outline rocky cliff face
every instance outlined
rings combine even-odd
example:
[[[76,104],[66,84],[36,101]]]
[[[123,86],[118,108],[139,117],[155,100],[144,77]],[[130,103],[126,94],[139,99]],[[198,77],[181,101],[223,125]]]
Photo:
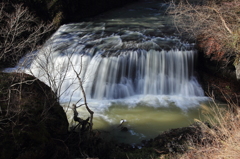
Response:
[[[31,76],[24,74],[20,74],[14,73],[10,74],[4,73],[0,73],[0,148],[1,146],[0,158],[6,159],[9,158],[25,158],[23,159],[32,158],[62,158],[67,154],[67,150],[64,144],[63,140],[68,131],[68,122],[64,111],[57,101],[55,95],[48,86]]]

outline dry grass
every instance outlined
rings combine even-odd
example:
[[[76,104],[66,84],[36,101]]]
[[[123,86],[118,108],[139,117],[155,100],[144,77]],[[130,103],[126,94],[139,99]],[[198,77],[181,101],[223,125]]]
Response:
[[[237,104],[233,103],[231,103],[230,99],[228,102],[228,108],[223,109],[223,108],[213,101],[213,103],[212,108],[208,108],[203,106],[204,113],[205,113],[208,119],[208,121],[212,126],[211,130],[210,127],[207,133],[210,133],[214,139],[213,142],[206,142],[203,146],[201,143],[201,145],[194,143],[188,143],[190,150],[187,152],[178,157],[178,158],[185,159],[238,159],[240,155],[240,115],[239,117],[240,110],[239,106]]]

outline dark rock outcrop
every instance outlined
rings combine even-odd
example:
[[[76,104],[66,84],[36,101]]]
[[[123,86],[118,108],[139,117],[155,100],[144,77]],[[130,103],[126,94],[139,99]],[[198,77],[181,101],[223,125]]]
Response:
[[[50,88],[40,81],[29,75],[14,73],[9,74],[7,73],[0,73],[0,145],[1,149],[0,154],[0,159],[17,158],[21,159],[36,158],[63,158],[68,155],[68,150],[65,145],[63,140],[68,132],[68,122],[64,111],[57,101],[55,94],[51,90]]]
[[[173,155],[175,159],[176,158],[176,154],[180,154],[185,152],[191,150],[192,146],[197,145],[199,145],[197,146],[210,144],[215,142],[216,138],[217,135],[217,137],[221,137],[224,139],[225,136],[221,135],[220,131],[216,128],[215,127],[211,127],[208,123],[205,123],[198,121],[187,127],[178,128],[174,129],[171,129],[160,134],[156,137],[152,139],[148,140],[143,140],[141,145],[137,145],[133,148],[131,145],[127,144],[118,144],[117,147],[118,153],[114,158],[149,158],[150,155],[153,158],[157,158],[161,157],[166,158],[170,158],[172,157],[167,157]],[[126,157],[126,153],[127,155],[129,157]]]
[[[145,145],[148,147],[153,147],[157,153],[161,154],[176,153],[182,153],[188,150],[190,145],[187,143],[192,142],[192,143],[204,145],[206,143],[211,143],[214,139],[212,133],[211,135],[211,130],[210,126],[206,123],[199,122],[195,122],[195,123],[187,127],[172,129],[161,134],[152,140],[151,140]]]

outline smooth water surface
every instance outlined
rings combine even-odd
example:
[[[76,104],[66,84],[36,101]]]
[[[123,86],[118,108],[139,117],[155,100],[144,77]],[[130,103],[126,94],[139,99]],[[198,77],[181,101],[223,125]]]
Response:
[[[148,140],[155,137],[159,134],[170,129],[174,128],[178,128],[188,126],[193,123],[195,119],[205,120],[203,114],[202,116],[202,111],[206,111],[206,106],[203,102],[201,106],[194,107],[184,110],[179,108],[172,104],[166,107],[151,107],[144,105],[139,104],[139,105],[133,107],[129,107],[129,105],[124,105],[120,103],[116,103],[111,105],[108,109],[101,113],[96,113],[94,117],[93,124],[94,122],[93,129],[101,132],[101,136],[105,139],[110,141],[114,141],[132,144],[139,144],[143,140]],[[81,112],[79,116],[83,118],[87,118],[89,116],[85,108],[79,108],[78,111]],[[72,119],[72,109],[67,112],[70,125],[74,125],[75,123]],[[126,121],[121,125],[119,124],[122,119]],[[123,129],[127,128],[127,131],[124,131]]]

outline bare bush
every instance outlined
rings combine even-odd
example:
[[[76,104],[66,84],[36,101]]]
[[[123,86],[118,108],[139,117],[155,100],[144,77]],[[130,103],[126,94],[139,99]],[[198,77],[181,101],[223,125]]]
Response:
[[[43,48],[39,50],[37,55],[34,58],[31,68],[29,68],[27,72],[32,75],[45,82],[52,90],[56,95],[58,101],[64,103],[63,106],[67,113],[71,108],[74,113],[74,117],[71,119],[75,121],[77,126],[73,129],[74,131],[76,127],[81,126],[83,131],[88,130],[91,132],[93,124],[93,116],[94,112],[90,108],[87,102],[86,94],[84,88],[84,82],[83,75],[85,71],[83,68],[84,63],[83,60],[83,55],[78,55],[78,50],[79,49],[75,48],[68,50],[68,45],[63,43],[64,44],[55,43],[54,38],[50,38]],[[77,108],[81,107],[84,106],[89,114],[88,118],[84,120],[78,116]],[[80,56],[77,64],[73,62],[76,55]],[[25,67],[28,62],[23,62],[21,67]],[[80,95],[77,97],[74,95],[76,94]],[[80,101],[81,105],[77,105]]]
[[[228,60],[229,57],[234,56],[240,51],[240,45],[239,47],[240,39],[240,32],[239,28],[240,24],[240,20],[239,16],[240,12],[240,0],[202,0],[198,1],[184,0],[180,0],[177,4],[176,1],[172,1],[169,9],[169,13],[174,15],[174,22],[180,33],[191,38],[198,39],[202,48],[205,50],[206,55],[212,56],[212,60]]]
[[[40,44],[44,42],[43,38],[48,33],[54,29],[52,23],[45,23],[40,21],[31,13],[30,13],[28,9],[21,4],[16,4],[0,3],[0,59],[1,63],[8,66],[15,65],[24,54],[37,48]]]
[[[69,138],[77,132],[78,135],[74,139],[71,144],[75,145],[74,150],[77,146],[80,154],[85,156],[86,147],[92,147],[92,140],[96,140],[93,129],[93,117],[94,113],[91,108],[87,102],[87,99],[83,84],[84,84],[84,77],[83,79],[84,69],[83,67],[84,63],[82,59],[84,55],[80,55],[77,48],[68,49],[68,45],[64,43],[55,43],[54,38],[50,38],[44,46],[44,47],[39,50],[33,61],[28,73],[33,75],[46,83],[52,90],[56,96],[57,100],[63,103],[63,107],[65,111],[69,118],[71,136],[70,134]],[[85,111],[80,113],[79,108],[85,107],[87,112],[88,117],[85,119]],[[76,63],[75,56],[80,56]],[[23,61],[23,68],[25,63]],[[82,104],[77,104],[80,102]],[[78,145],[85,145],[83,146]]]

